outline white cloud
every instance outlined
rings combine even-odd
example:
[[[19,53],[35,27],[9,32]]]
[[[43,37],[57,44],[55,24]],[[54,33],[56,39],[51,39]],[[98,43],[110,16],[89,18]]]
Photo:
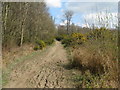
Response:
[[[65,7],[66,5],[66,9],[71,10],[76,14],[78,14],[82,16],[84,16],[84,17],[87,21],[87,25],[85,24],[80,26],[86,27],[90,26],[90,23],[92,26],[92,23],[95,23],[97,27],[98,25],[98,21],[96,16],[97,16],[99,12],[102,12],[102,15],[98,15],[103,18],[104,16],[105,18],[105,14],[106,10],[109,14],[111,13],[112,15],[112,20],[109,20],[110,24],[109,22],[110,27],[114,27],[111,25],[115,24],[116,26],[117,22],[117,18],[115,17],[118,11],[118,3],[113,1],[112,3],[110,2],[103,2],[105,3],[101,2],[80,2],[80,0],[76,0],[72,1],[74,0],[70,0],[66,3]],[[109,18],[110,18],[110,15],[109,16],[108,14]],[[83,20],[84,22],[84,19]]]
[[[61,24],[60,22],[60,25],[64,25],[66,24],[62,22]]]
[[[61,21],[60,25],[66,25],[67,24],[67,20],[66,20],[62,22]]]
[[[106,24],[106,26],[108,22],[108,27],[113,28],[116,26],[117,26],[118,20],[118,16],[117,15],[119,14],[115,13],[108,13],[102,12],[100,13],[93,13],[87,14],[83,16],[85,18],[86,22],[84,22],[90,25],[94,24],[96,26],[101,26],[102,24]],[[99,16],[100,19],[98,19]],[[101,20],[100,22],[98,21]],[[103,20],[102,21],[102,19],[103,19]]]
[[[45,0],[46,4],[50,7],[56,7],[60,8],[61,6],[61,0]]]
[[[78,2],[74,1],[76,2],[67,2],[66,5],[66,9],[68,9],[74,11],[76,13],[90,13],[104,11],[109,10],[107,11],[116,12],[118,11],[118,5],[117,4],[119,3],[113,2],[114,3],[108,2],[103,2],[105,3],[101,2]]]
[[[78,3],[75,2],[71,3],[66,3],[66,8],[75,12],[76,14],[76,12],[79,13],[87,11],[90,11],[90,9],[93,5],[94,7],[94,3],[88,4],[90,3]]]
[[[88,23],[86,24],[82,24],[82,29],[84,27],[89,28],[89,24]]]
[[[67,20],[66,20],[62,22],[61,21],[60,25],[66,25],[67,24]],[[72,22],[69,23],[72,24]]]

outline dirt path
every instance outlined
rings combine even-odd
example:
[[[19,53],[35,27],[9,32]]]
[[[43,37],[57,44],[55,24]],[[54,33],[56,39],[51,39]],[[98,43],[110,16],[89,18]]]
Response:
[[[10,76],[10,78],[9,83],[4,87],[9,88],[72,88],[73,86],[72,82],[70,80],[69,82],[70,76],[70,71],[62,67],[62,65],[67,63],[68,62],[66,52],[64,48],[63,47],[60,42],[56,41],[54,46],[50,47],[49,49],[42,53],[29,60],[27,60],[23,62],[18,65],[17,66],[12,72]]]

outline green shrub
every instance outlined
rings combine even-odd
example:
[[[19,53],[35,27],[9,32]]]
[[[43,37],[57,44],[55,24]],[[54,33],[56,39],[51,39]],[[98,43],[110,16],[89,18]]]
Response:
[[[73,44],[76,45],[78,44],[79,45],[87,41],[87,39],[84,34],[80,33],[74,33],[70,36],[73,38]]]
[[[39,50],[40,48],[37,44],[34,48],[34,50]]]
[[[38,40],[37,39],[36,44],[39,45],[39,49],[42,49],[46,47],[46,45],[44,41],[42,40]]]
[[[113,35],[112,36],[113,33],[114,32],[105,28],[99,28],[101,29],[95,28],[97,29],[93,30],[90,32],[89,33],[87,37],[90,39],[99,40],[110,40]],[[113,38],[112,37],[112,39],[113,39]]]
[[[67,47],[72,45],[72,38],[68,37],[62,40],[62,44],[64,44],[64,47]]]
[[[82,44],[87,41],[87,39],[84,34],[78,33],[74,33],[70,35],[63,35],[62,40],[62,45],[63,43],[65,47],[72,46],[74,46]]]

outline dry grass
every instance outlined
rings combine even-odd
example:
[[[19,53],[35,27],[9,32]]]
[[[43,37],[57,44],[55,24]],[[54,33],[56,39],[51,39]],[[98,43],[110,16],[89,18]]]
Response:
[[[23,56],[27,55],[35,50],[33,50],[34,45],[30,44],[32,45],[25,44],[27,45],[23,45],[22,47],[17,47],[13,49],[9,50],[11,51],[5,50],[4,49],[2,53],[3,55],[3,68],[10,64],[12,61],[13,63],[15,59],[20,57]]]
[[[99,28],[101,29],[96,28],[95,30],[91,30],[91,31],[82,35],[86,37],[86,40],[82,43],[80,43],[80,41],[76,39],[72,39],[71,41],[71,36],[69,36],[67,42],[71,43],[69,44],[73,43],[72,45],[68,45],[71,50],[69,53],[70,53],[70,62],[68,66],[71,68],[75,67],[79,68],[82,73],[83,76],[86,81],[85,77],[85,73],[87,70],[89,71],[91,75],[95,75],[96,77],[91,81],[94,82],[95,83],[98,82],[98,85],[96,84],[99,87],[104,87],[102,88],[109,87],[114,87],[114,88],[118,87],[118,53],[117,39],[118,40],[117,34],[118,36],[117,30],[109,30],[105,28]],[[78,33],[72,35],[75,37],[76,37],[80,34]],[[92,82],[91,86],[96,87],[95,84],[94,85],[92,85],[93,83]],[[82,88],[83,87],[88,84],[83,84]],[[96,82],[95,79],[95,78],[98,78]],[[99,84],[102,82],[103,82],[103,84]],[[105,85],[105,86],[103,85],[104,83]],[[78,43],[75,43],[76,42]]]
[[[113,52],[113,49],[111,52],[110,48],[108,51],[106,48],[105,52],[102,51],[97,44],[88,44],[88,42],[86,46],[86,44],[78,47],[79,48],[75,48],[73,51],[73,57],[74,63],[72,64],[77,64],[73,66],[78,66],[80,70],[80,72],[81,70],[84,75],[86,71],[89,70],[92,76],[93,75],[97,75],[102,79],[100,79],[96,82],[100,83],[101,81],[105,82],[103,83],[109,87],[111,87],[116,88],[118,85],[118,64],[117,60],[112,60],[114,59],[114,55],[116,54],[112,54],[116,52]],[[104,89],[107,86],[103,86]],[[101,87],[99,84],[97,85]]]

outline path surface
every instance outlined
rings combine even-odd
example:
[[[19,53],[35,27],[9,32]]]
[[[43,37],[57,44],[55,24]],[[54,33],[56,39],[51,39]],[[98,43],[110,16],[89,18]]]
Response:
[[[73,86],[72,82],[69,80],[71,75],[70,70],[65,69],[62,65],[67,63],[68,62],[66,52],[64,48],[63,47],[60,42],[56,41],[54,46],[52,46],[44,52],[40,54],[29,60],[26,60],[18,65],[17,66],[12,72],[10,76],[10,80],[8,84],[4,87],[9,88],[72,88]]]

